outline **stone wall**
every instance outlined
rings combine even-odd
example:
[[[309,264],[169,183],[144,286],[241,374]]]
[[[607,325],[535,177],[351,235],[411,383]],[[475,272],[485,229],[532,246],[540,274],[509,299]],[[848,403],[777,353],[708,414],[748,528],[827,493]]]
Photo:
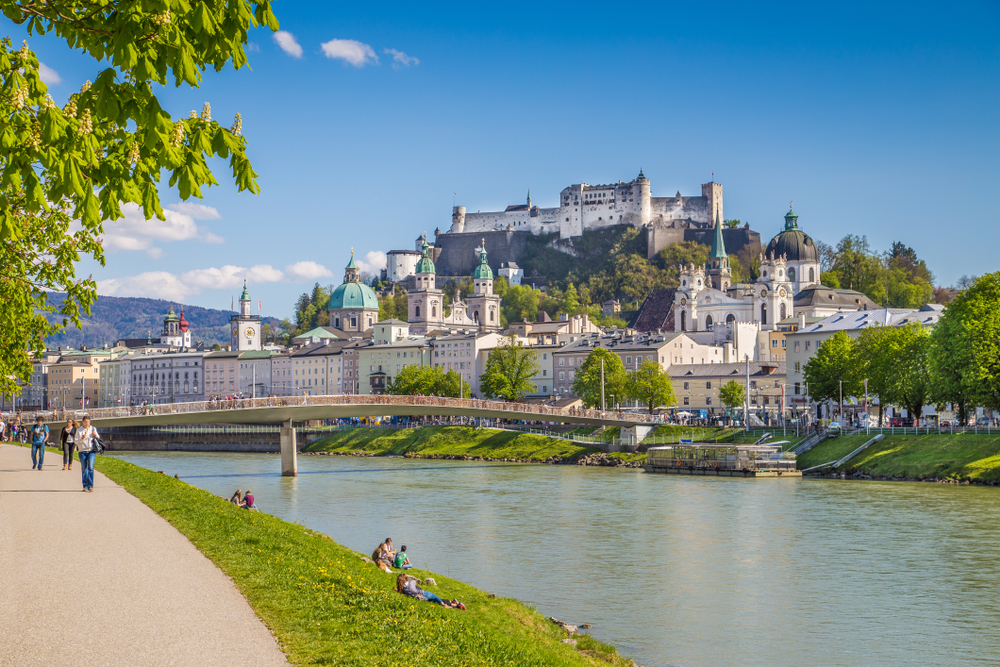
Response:
[[[481,246],[484,239],[490,266],[496,276],[502,263],[511,261],[517,262],[526,250],[529,231],[484,231],[475,233],[442,233],[435,238],[435,250],[439,251],[434,259],[438,275],[446,276],[470,276],[479,264],[480,259],[476,249]]]
[[[647,259],[651,259],[664,248],[679,241],[692,241],[711,246],[714,232],[712,228],[703,229],[679,226],[675,227],[647,227]],[[723,229],[723,237],[727,254],[737,254],[747,245],[756,246],[758,253],[760,248],[760,234],[750,229],[746,226],[734,229]]]

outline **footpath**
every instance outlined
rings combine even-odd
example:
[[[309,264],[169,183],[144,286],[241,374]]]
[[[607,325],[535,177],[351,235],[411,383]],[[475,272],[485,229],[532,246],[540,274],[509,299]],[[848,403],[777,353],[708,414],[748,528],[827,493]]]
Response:
[[[93,493],[83,493],[78,460],[71,471],[62,471],[61,456],[48,451],[42,471],[31,470],[30,449],[5,443],[0,449],[0,665],[63,667],[101,665],[268,667],[289,664],[274,639],[229,578],[168,523],[104,475],[96,473]]]

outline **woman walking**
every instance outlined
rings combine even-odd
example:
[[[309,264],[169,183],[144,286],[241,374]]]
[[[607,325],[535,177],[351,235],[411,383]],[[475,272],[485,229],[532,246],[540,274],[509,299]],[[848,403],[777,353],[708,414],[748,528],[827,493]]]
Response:
[[[95,440],[99,438],[97,430],[91,425],[89,416],[84,416],[81,424],[76,430],[74,437],[74,442],[76,446],[81,466],[83,490],[87,492],[93,492],[94,474],[94,465],[96,457],[96,445]]]
[[[72,469],[73,455],[75,448],[74,437],[77,429],[77,425],[74,419],[70,418],[62,429],[60,435],[60,441],[63,451],[63,470]]]

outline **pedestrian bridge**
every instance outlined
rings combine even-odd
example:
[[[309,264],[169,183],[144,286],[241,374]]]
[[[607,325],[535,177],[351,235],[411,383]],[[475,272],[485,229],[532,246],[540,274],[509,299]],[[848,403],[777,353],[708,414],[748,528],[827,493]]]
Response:
[[[619,426],[635,434],[637,443],[659,419],[655,416],[641,413],[628,413],[487,400],[416,396],[369,395],[336,395],[332,396],[307,396],[205,401],[201,402],[155,404],[143,406],[100,408],[89,410],[63,410],[42,414],[51,423],[59,423],[70,417],[80,420],[85,413],[97,428],[143,426],[162,426],[192,424],[284,424],[281,433],[282,471],[285,475],[296,475],[296,454],[294,422],[334,419],[395,416],[440,416],[551,422],[592,425]]]

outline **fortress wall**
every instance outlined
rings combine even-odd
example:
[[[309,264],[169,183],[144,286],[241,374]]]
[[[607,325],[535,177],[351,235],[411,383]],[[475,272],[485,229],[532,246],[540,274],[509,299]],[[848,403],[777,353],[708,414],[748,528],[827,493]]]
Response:
[[[692,241],[711,246],[714,232],[712,228],[704,229],[681,229],[652,227],[647,229],[647,259],[651,259],[664,248],[679,241]],[[746,245],[755,245],[759,251],[760,245],[760,237],[759,233],[744,227],[733,229],[723,229],[723,237],[727,254],[738,254]]]
[[[484,238],[489,265],[497,276],[501,263],[511,261],[517,262],[524,253],[527,247],[528,231],[486,231],[473,234],[442,234],[436,237],[435,244],[440,250],[440,255],[435,261],[439,275],[470,276],[479,264],[479,256],[476,251]]]

